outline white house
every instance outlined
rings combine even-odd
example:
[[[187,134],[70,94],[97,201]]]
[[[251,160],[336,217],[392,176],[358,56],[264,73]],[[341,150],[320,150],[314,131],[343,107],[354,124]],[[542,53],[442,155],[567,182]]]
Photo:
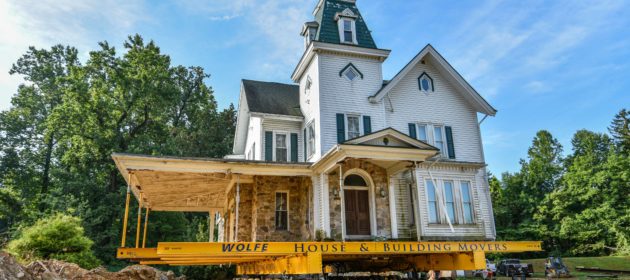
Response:
[[[242,80],[233,154],[224,160],[264,165],[275,162],[309,169],[308,182],[290,190],[280,182],[263,184],[255,180],[251,184],[251,205],[237,204],[258,216],[268,203],[274,210],[260,218],[255,217],[243,237],[238,229],[232,240],[276,240],[313,239],[319,234],[338,240],[385,238],[411,240],[494,240],[495,231],[478,116],[495,116],[496,110],[430,45],[426,46],[397,74],[389,80],[384,80],[382,66],[391,52],[377,46],[354,0],[320,0],[313,12],[314,20],[304,24],[301,34],[304,38],[305,50],[291,77],[295,84]],[[261,229],[256,220],[273,219],[273,225]],[[255,196],[262,191],[275,193],[264,198]],[[235,227],[227,217],[226,232]],[[275,231],[295,233],[274,235]],[[301,207],[290,205],[296,201]]]

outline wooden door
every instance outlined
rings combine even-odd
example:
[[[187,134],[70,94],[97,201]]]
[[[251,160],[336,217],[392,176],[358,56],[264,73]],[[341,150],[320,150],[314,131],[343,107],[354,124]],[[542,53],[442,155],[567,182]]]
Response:
[[[371,235],[370,226],[369,196],[367,190],[345,190],[344,193],[346,233],[348,235]]]

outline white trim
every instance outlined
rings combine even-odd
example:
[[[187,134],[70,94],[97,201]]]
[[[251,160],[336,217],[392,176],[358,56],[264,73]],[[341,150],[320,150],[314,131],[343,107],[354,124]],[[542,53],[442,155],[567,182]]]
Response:
[[[287,154],[286,161],[282,161],[285,162],[291,162],[291,157],[290,159],[291,153],[291,145],[290,134],[292,133],[285,131],[273,130],[272,146],[272,150],[273,156],[272,154],[272,159],[274,162],[278,162],[276,153],[277,153],[276,141],[276,137],[278,134],[283,135],[285,135],[286,146]]]
[[[359,114],[349,113],[345,114],[344,113],[345,122],[344,120],[345,130],[345,137],[346,141],[349,140],[356,139],[364,135],[364,132],[363,115]],[[357,117],[359,120],[359,136],[352,138],[349,137],[349,132],[348,125],[349,123],[348,118],[350,117]]]
[[[376,216],[376,194],[375,185],[369,173],[362,169],[358,168],[354,168],[346,171],[342,176],[343,180],[350,175],[357,175],[363,178],[366,182],[368,186],[366,187],[349,187],[343,186],[343,189],[356,190],[365,190],[367,187],[369,200],[370,224],[370,236],[377,236],[378,232]],[[349,239],[358,238],[362,238],[367,237],[362,235],[346,235],[346,224],[342,222],[343,235]],[[345,205],[342,204],[341,210],[342,211],[341,215],[345,216]],[[344,198],[342,196],[342,203]]]
[[[384,97],[419,63],[428,55],[435,61],[439,72],[443,74],[448,81],[452,82],[455,87],[464,93],[464,97],[472,103],[474,108],[479,112],[492,116],[496,116],[497,110],[490,105],[457,71],[429,44],[422,49],[389,83],[375,94],[369,97],[368,100],[373,103],[381,102]]]
[[[391,175],[388,175],[388,186],[390,213],[391,236],[392,239],[397,239],[398,237],[398,226],[396,206],[396,197],[395,188],[396,184],[394,182],[395,178]]]
[[[303,122],[304,121],[304,117],[298,116],[282,115],[276,114],[272,114],[255,112],[251,112],[250,115],[253,117],[260,117],[264,119],[280,120],[287,121]]]

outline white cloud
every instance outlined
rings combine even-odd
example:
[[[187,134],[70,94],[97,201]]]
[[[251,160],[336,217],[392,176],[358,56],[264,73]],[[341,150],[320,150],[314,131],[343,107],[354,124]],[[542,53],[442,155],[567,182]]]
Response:
[[[0,109],[7,109],[10,100],[22,78],[17,76],[10,76],[8,72],[12,64],[31,46],[42,48],[47,48],[55,44],[62,44],[75,46],[86,55],[85,51],[108,35],[119,37],[125,37],[139,20],[143,20],[143,3],[139,1],[113,0],[89,1],[63,0],[9,0],[0,2],[0,35],[0,74]],[[93,27],[94,22],[98,25]]]
[[[502,91],[502,87],[511,83],[523,76],[536,75],[556,69],[569,59],[575,59],[577,49],[592,42],[588,40],[602,32],[611,31],[612,20],[619,20],[616,14],[623,5],[622,1],[559,1],[555,2],[541,1],[528,1],[520,3],[491,1],[471,12],[471,16],[460,25],[449,49],[466,51],[452,52],[456,54],[453,61],[457,68],[485,95],[491,98],[495,94]],[[525,86],[531,89],[540,89],[535,82]],[[497,80],[496,76],[502,76],[503,80]]]

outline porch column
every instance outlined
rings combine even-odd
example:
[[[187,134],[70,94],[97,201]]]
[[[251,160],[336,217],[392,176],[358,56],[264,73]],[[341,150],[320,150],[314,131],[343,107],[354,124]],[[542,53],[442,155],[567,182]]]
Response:
[[[396,206],[397,206],[395,187],[396,185],[394,180],[394,175],[391,175],[387,174],[388,181],[389,197],[390,215],[391,231],[391,235],[392,239],[398,239],[397,216]]]

